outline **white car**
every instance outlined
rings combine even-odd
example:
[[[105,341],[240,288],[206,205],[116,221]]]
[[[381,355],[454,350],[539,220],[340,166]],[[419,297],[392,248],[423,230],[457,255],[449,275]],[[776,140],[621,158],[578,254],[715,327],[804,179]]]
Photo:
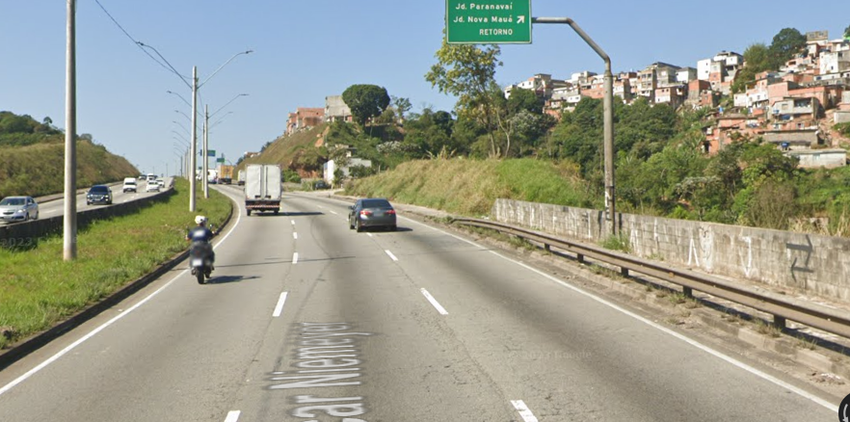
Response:
[[[132,177],[129,177],[124,179],[122,190],[126,193],[127,191],[137,192],[137,179]]]
[[[153,180],[155,181],[149,181],[147,184],[146,188],[146,192],[149,192],[154,191],[158,192],[162,189],[160,185],[157,181]]]

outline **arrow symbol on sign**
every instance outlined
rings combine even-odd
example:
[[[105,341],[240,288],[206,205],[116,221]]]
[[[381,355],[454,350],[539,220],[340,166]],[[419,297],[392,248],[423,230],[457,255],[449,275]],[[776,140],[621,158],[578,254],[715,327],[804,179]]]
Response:
[[[525,21],[525,17],[524,15],[520,15],[519,17],[518,15],[517,23],[520,24],[524,23]]]

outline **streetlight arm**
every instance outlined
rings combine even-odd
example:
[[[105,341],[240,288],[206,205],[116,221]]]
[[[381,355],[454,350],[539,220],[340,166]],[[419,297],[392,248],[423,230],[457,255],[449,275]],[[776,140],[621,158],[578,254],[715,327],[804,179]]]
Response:
[[[244,94],[239,94],[234,97],[228,102],[210,115],[209,118],[211,118],[221,111],[230,104],[240,97],[244,96],[248,96],[250,94],[242,93]]]
[[[199,89],[201,87],[206,83],[220,71],[233,60],[237,57],[237,56],[245,54],[249,54],[253,52],[253,50],[246,50],[248,51],[241,52],[234,55],[217,69],[208,77],[201,83],[198,86]]]

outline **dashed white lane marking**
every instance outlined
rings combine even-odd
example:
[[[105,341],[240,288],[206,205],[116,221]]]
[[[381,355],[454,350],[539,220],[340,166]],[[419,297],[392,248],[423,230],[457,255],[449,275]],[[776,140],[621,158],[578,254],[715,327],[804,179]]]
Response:
[[[448,315],[448,313],[445,308],[442,307],[436,300],[425,288],[421,288],[420,290],[421,292],[426,298],[437,310],[440,314],[444,315]]]
[[[394,261],[398,261],[398,259],[391,251],[387,250],[385,250],[385,253]]]
[[[278,316],[279,318],[282,313],[283,309],[288,293],[289,292],[283,292],[280,296],[276,306],[273,312],[273,317],[277,318]]]
[[[522,400],[512,400],[511,403],[517,410],[522,418],[526,422],[538,422],[538,420]]]
[[[291,220],[291,225],[295,226],[293,225],[295,225],[295,220]]]
[[[328,210],[331,214],[338,215],[339,215],[338,213],[332,210]]]
[[[297,252],[293,254],[292,264],[297,264],[298,260],[298,254]]]
[[[372,233],[367,233],[367,236],[372,237],[373,237]]]
[[[298,239],[298,235],[297,232],[293,232],[293,238],[297,240]]]
[[[230,411],[227,415],[225,421],[226,422],[237,422],[241,413],[240,411]]]

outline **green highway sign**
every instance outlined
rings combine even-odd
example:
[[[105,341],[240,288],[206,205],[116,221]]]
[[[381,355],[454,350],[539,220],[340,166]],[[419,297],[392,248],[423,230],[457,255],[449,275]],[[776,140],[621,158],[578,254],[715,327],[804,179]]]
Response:
[[[210,157],[215,157],[216,155],[216,151],[214,150],[208,149],[207,152],[207,156]]]
[[[225,158],[223,157],[219,157],[221,158],[217,158],[216,161],[218,163],[225,163]]]
[[[474,2],[459,0],[446,0],[446,35],[448,44],[526,44],[531,43],[532,24],[531,7],[531,0],[482,0],[478,2]]]

